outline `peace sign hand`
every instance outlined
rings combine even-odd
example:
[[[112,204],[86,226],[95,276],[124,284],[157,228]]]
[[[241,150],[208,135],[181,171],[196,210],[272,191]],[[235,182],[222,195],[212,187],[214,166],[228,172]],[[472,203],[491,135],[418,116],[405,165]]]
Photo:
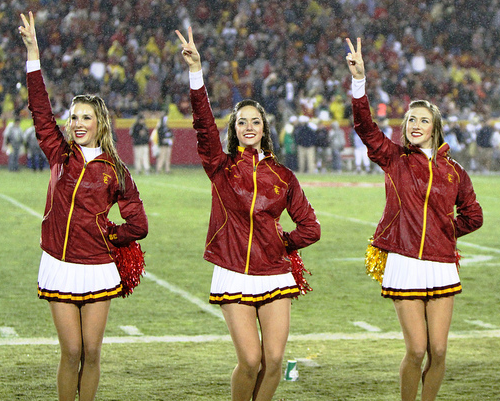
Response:
[[[365,77],[365,73],[364,64],[361,52],[361,38],[357,38],[357,48],[355,51],[353,45],[349,38],[345,38],[350,49],[350,51],[346,57],[347,63],[350,71],[352,75],[355,79],[362,79]]]
[[[19,26],[18,29],[19,32],[27,49],[27,60],[39,60],[39,51],[36,36],[35,23],[33,14],[30,10],[29,15],[29,22],[24,14],[21,14],[21,18],[23,22],[23,25]]]
[[[189,72],[196,72],[202,70],[201,63],[201,59],[193,40],[192,28],[190,26],[188,29],[188,37],[189,41],[188,43],[178,29],[175,31],[182,43],[182,54],[189,67]]]

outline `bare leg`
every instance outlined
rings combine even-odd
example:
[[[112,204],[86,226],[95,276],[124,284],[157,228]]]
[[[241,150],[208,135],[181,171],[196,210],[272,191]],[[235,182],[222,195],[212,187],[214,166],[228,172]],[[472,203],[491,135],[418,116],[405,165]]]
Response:
[[[424,301],[418,300],[396,300],[394,304],[404,336],[406,348],[406,353],[400,365],[400,379],[401,401],[415,401],[417,395],[419,383],[422,376],[422,364],[427,348],[427,329],[425,313],[425,305]]]
[[[422,395],[422,401],[435,401],[445,373],[445,362],[448,336],[453,312],[454,300],[454,296],[431,300],[427,302],[426,309],[428,332],[428,356],[426,365],[422,377],[423,384]]]
[[[80,360],[82,355],[82,338],[81,333],[80,310],[77,305],[58,302],[49,302],[53,319],[58,335],[61,353],[57,374],[57,384],[59,401],[74,401],[78,390]]]
[[[231,396],[232,401],[249,401],[252,397],[261,363],[262,356],[261,345],[257,325],[257,312],[255,307],[242,304],[224,304],[221,307],[227,325],[237,354],[238,363],[232,374],[231,383]]]
[[[264,305],[259,308],[257,313],[261,328],[262,338],[262,348],[263,352],[262,367],[259,373],[253,396],[253,401],[271,401],[280,381],[282,372],[282,363],[289,332],[290,323],[291,301],[288,297],[287,299],[279,299]]]
[[[81,308],[82,324],[83,352],[81,371],[79,398],[80,401],[90,401],[94,400],[96,394],[100,376],[100,362],[101,348],[111,300],[87,304]]]

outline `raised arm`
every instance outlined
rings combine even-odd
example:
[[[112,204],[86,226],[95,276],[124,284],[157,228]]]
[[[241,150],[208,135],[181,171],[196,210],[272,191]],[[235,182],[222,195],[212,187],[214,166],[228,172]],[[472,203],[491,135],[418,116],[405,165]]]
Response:
[[[387,155],[398,154],[399,147],[386,137],[373,120],[367,97],[365,95],[365,69],[361,49],[361,38],[357,38],[356,50],[348,37],[346,40],[350,50],[346,57],[347,64],[352,76],[352,95],[353,117],[354,127],[356,132],[368,149],[368,155],[372,161],[379,165],[384,170],[389,167],[392,159]]]
[[[198,152],[205,170],[210,179],[213,179],[214,175],[224,163],[224,161],[227,156],[223,151],[219,134],[204,85],[200,55],[195,46],[191,27],[188,28],[188,42],[178,30],[175,31],[181,42],[182,46],[182,55],[189,67],[190,92],[190,96],[193,113],[193,127],[196,131],[198,140],[197,146]]]
[[[37,42],[34,17],[32,12],[30,11],[28,15],[29,21],[24,14],[21,14],[23,25],[19,26],[18,30],[27,49],[27,61],[32,61],[40,59],[38,46]]]

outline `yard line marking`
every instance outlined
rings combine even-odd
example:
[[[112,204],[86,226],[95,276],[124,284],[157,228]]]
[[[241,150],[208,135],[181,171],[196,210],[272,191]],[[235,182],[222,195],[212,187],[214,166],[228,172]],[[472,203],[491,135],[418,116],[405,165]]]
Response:
[[[0,336],[3,337],[18,337],[18,335],[13,327],[4,326],[0,326]]]
[[[104,337],[103,342],[107,344],[148,343],[174,343],[195,342],[199,343],[212,342],[230,342],[232,338],[228,335],[198,335],[196,336],[133,336],[111,337]],[[352,340],[403,340],[402,332],[375,332],[353,333],[318,333],[290,335],[288,341],[329,341]],[[5,345],[58,345],[58,340],[56,336],[51,338],[0,338],[0,346]],[[449,334],[449,339],[500,338],[500,330],[478,330],[451,332]]]
[[[222,313],[219,308],[217,309],[206,302],[202,301],[186,291],[157,277],[157,276],[150,272],[146,272],[144,276],[145,277],[152,280],[161,286],[181,296],[185,299],[191,302],[206,312],[207,312],[222,320],[224,320]]]
[[[462,245],[477,249],[487,251],[498,253],[500,253],[500,249],[492,248],[479,245],[467,242],[464,242],[459,240],[459,246]]]
[[[498,327],[489,323],[486,323],[480,320],[464,320],[465,322],[482,328],[491,329],[495,329]]]
[[[196,192],[203,193],[209,195],[211,194],[211,191],[210,182],[207,183],[207,187],[206,188],[202,187],[193,187],[178,185],[175,184],[158,181],[152,181],[154,182],[149,182],[148,185],[154,185],[164,187],[168,187],[173,188],[179,190],[186,190],[192,192]]]
[[[316,214],[320,215],[324,215],[330,217],[336,218],[337,219],[344,220],[364,225],[368,225],[373,227],[377,227],[378,223],[370,222],[369,222],[355,218],[338,215],[327,212],[321,211],[316,210]]]
[[[0,193],[0,197],[9,202],[15,206],[19,207],[19,208],[24,210],[30,214],[40,219],[44,218],[43,217],[42,215],[29,207],[14,199],[4,194]]]
[[[370,332],[380,332],[381,330],[381,329],[366,322],[362,321],[355,321],[357,322],[352,322],[353,325],[364,329]]]
[[[460,260],[460,264],[461,266],[465,266],[471,264],[477,264],[490,261],[495,257],[491,255],[471,255],[473,256],[468,256]]]
[[[131,336],[143,336],[143,334],[136,326],[132,326],[128,325],[126,326],[119,326],[119,328],[127,334]]]

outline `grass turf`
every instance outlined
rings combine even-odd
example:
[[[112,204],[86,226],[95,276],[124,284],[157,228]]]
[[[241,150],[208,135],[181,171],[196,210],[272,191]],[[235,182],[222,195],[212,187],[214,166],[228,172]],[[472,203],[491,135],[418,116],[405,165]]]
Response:
[[[309,366],[299,361],[300,381],[280,383],[275,400],[393,400],[398,398],[398,366],[404,352],[403,340],[371,337],[353,340],[293,340],[294,336],[316,333],[341,333],[357,336],[366,332],[355,322],[363,322],[378,328],[381,333],[399,333],[399,326],[391,302],[380,297],[378,284],[365,276],[363,262],[364,250],[384,207],[383,176],[379,175],[343,175],[298,176],[322,224],[322,240],[303,251],[304,263],[314,274],[308,279],[315,291],[293,302],[291,335],[286,358],[309,358],[320,366]],[[202,170],[197,168],[175,168],[173,174],[135,177],[148,214],[151,233],[141,243],[146,253],[147,271],[170,286],[166,287],[146,276],[130,298],[113,300],[106,332],[106,338],[133,339],[123,331],[122,326],[135,326],[145,337],[227,335],[225,324],[216,312],[208,313],[188,299],[207,303],[212,268],[202,257],[210,207],[210,184]],[[9,331],[0,331],[0,400],[41,400],[56,399],[55,378],[59,352],[57,344],[33,344],[37,338],[55,340],[55,333],[47,303],[36,298],[36,281],[40,252],[38,242],[49,174],[23,170],[17,174],[0,169],[0,192],[2,247],[0,313],[0,328],[12,328],[16,334],[10,338]],[[452,333],[465,334],[460,338],[450,338],[447,373],[439,397],[443,400],[495,400],[500,399],[498,337],[492,337],[500,327],[498,278],[499,176],[472,176],[476,192],[484,210],[485,222],[482,229],[458,241],[463,257],[461,275],[464,293],[456,297]],[[229,377],[236,361],[231,342],[224,339],[204,342],[105,343],[103,347],[101,381],[97,400],[229,400]],[[285,214],[281,222],[286,230],[292,226]],[[112,210],[111,219],[120,221],[118,210]],[[14,344],[18,339],[27,340],[27,344]],[[183,290],[184,298],[171,288]]]

